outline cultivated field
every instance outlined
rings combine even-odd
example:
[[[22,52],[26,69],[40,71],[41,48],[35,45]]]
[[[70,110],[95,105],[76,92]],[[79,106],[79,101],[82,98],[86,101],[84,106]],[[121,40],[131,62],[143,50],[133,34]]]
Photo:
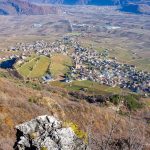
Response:
[[[52,76],[56,77],[54,78],[59,78],[59,77],[64,75],[69,70],[69,66],[73,65],[72,64],[72,60],[69,56],[60,54],[55,54],[57,55],[52,56],[51,61],[50,70],[52,74]]]
[[[34,56],[30,58],[24,63],[20,66],[15,65],[17,66],[16,67],[17,70],[22,76],[27,77],[34,78],[43,76],[46,72],[49,66],[50,62],[50,58],[43,56]]]
[[[61,79],[61,76],[64,76],[65,72],[66,74],[69,69],[69,65],[70,67],[72,64],[72,60],[69,56],[61,54],[56,54],[50,58],[45,56],[38,56],[34,55],[28,58],[21,64],[16,64],[15,67],[18,72],[24,77],[34,78],[38,78],[41,77],[49,71],[55,79]]]

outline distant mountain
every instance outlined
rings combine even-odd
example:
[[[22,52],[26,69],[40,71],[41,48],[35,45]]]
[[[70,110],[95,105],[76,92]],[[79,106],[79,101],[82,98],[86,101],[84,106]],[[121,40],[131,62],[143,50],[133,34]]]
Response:
[[[106,6],[110,6],[117,5],[121,11],[133,13],[138,14],[146,13],[144,14],[150,14],[150,0],[24,0],[32,3],[49,4],[60,4],[73,5],[77,4],[82,5],[80,4],[85,5],[91,5]]]
[[[62,4],[71,5],[80,4],[95,5],[113,5],[115,1],[115,4],[117,0],[24,0],[26,1],[34,3],[38,3],[51,4]]]
[[[0,0],[0,15],[13,15],[17,14],[34,15],[41,15],[53,13],[57,13],[57,7],[49,5],[40,5],[43,4],[56,4],[75,5],[88,5],[107,6],[118,6],[118,9],[121,11],[133,13],[138,14],[150,14],[150,1],[148,0]]]
[[[150,14],[150,1],[148,0],[120,0],[119,4],[120,6],[120,10],[125,12],[139,14]]]
[[[113,5],[115,1],[115,4],[117,0],[26,0],[26,1],[34,3],[38,3],[53,4],[59,4],[57,3],[62,4],[73,5],[77,4],[81,4],[96,5]]]
[[[148,0],[23,0],[26,1],[33,3],[38,3],[53,4],[58,4],[56,3],[63,4],[69,4],[67,5],[74,4],[81,4],[96,5],[114,5],[119,4],[123,5],[131,3],[135,4],[136,3],[143,3],[147,4],[150,3],[150,1]]]
[[[55,13],[57,12],[56,7],[52,6],[42,6],[44,5],[40,6],[35,4],[32,4],[26,1],[18,0],[0,0],[0,15],[14,15],[18,14],[19,15],[23,14],[28,15],[42,15],[46,14]]]

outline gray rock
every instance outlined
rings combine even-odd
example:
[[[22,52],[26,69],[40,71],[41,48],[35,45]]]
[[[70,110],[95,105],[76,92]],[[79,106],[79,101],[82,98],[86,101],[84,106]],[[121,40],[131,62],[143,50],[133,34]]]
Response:
[[[34,150],[89,150],[82,140],[77,137],[71,128],[66,128],[62,127],[62,122],[51,116],[45,116],[47,115],[43,116],[40,116],[30,121],[16,126],[17,132],[17,140],[15,145],[15,149],[20,150],[27,150],[25,149]]]

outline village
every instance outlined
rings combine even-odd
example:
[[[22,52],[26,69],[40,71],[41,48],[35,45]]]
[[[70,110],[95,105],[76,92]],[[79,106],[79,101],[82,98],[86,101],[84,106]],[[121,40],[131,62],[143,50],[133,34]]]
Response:
[[[62,40],[58,40],[52,43],[47,42],[43,40],[34,42],[35,43],[17,43],[15,47],[11,47],[7,50],[17,51],[21,52],[21,55],[14,55],[9,58],[16,57],[17,59],[17,63],[22,64],[23,64],[26,59],[30,55],[34,52],[35,54],[40,56],[43,55],[51,58],[54,54],[58,53],[63,55],[67,55],[72,58],[73,64],[70,68],[68,72],[64,75],[64,82],[70,83],[71,82],[75,80],[89,80],[102,84],[113,87],[119,86],[120,88],[132,90],[130,91],[141,94],[145,93],[147,96],[150,92],[150,73],[148,72],[142,71],[138,71],[134,65],[125,64],[118,62],[115,58],[110,60],[109,55],[109,50],[106,49],[101,52],[91,49],[82,47],[79,43],[76,38],[67,36],[65,36]],[[42,77],[44,83],[48,82],[53,81],[53,78],[50,72],[49,72]]]
[[[133,65],[126,64],[122,64],[116,61],[117,60],[107,59],[106,56],[110,54],[109,53],[106,49],[103,53],[99,53],[96,51],[92,51],[85,48],[83,48],[78,45],[75,49],[75,51],[72,55],[72,57],[76,63],[76,67],[72,69],[71,77],[74,77],[78,72],[79,76],[78,79],[83,80],[90,80],[113,87],[118,86],[122,88],[127,88],[134,92],[139,93],[150,93],[150,73],[142,71],[137,71],[135,66]]]

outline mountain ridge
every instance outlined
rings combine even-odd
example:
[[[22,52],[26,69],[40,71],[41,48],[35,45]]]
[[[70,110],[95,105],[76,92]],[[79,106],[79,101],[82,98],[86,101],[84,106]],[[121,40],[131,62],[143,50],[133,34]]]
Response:
[[[16,15],[16,14],[20,15],[24,14],[25,15],[45,15],[53,13],[57,13],[57,6],[56,4],[69,5],[87,5],[106,6],[117,6],[118,8],[118,10],[129,13],[140,14],[150,14],[150,2],[147,0],[141,1],[143,0],[122,0],[124,1],[116,0],[74,0],[71,1],[67,0],[0,0],[0,15]],[[49,4],[53,4],[53,6],[51,5]],[[55,5],[56,5],[56,7],[54,6]]]
[[[0,0],[0,15],[20,15],[24,14],[25,15],[42,15],[46,14],[55,13],[57,12],[56,7],[52,6],[41,6],[27,2],[28,1],[14,0]]]
[[[117,5],[121,4],[119,5],[132,4],[130,3],[135,4],[146,4],[150,5],[150,2],[147,0],[142,1],[144,0],[70,0],[72,1],[68,0],[23,0],[21,1],[26,1],[30,3],[37,3],[52,4],[69,4],[67,5],[72,4],[82,4],[95,5],[93,4],[98,5]]]
[[[47,4],[56,4],[73,5],[88,5],[105,6],[118,6],[120,11],[132,13],[137,14],[150,14],[150,2],[147,0],[142,1],[144,0],[70,0],[72,1],[66,0],[24,0],[30,2],[30,3]]]

